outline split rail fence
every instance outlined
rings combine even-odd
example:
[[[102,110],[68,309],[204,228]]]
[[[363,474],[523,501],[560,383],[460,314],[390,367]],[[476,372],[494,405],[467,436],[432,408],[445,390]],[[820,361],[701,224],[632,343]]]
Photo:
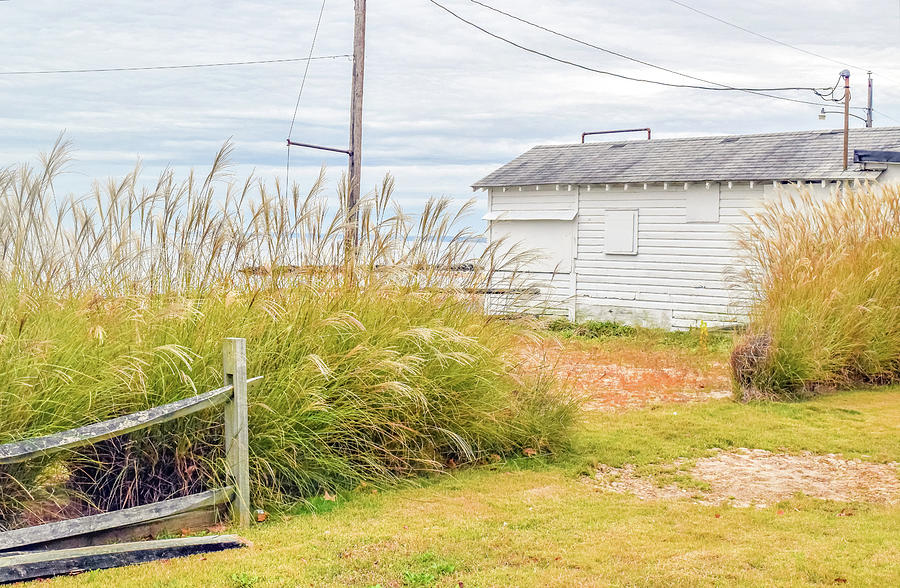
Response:
[[[242,528],[250,524],[249,449],[247,387],[263,377],[247,378],[246,343],[243,338],[227,338],[223,345],[223,386],[192,397],[109,420],[46,436],[0,445],[0,465],[17,463],[84,446],[174,420],[215,407],[224,406],[225,457],[229,486],[146,505],[8,531],[0,533],[0,583],[4,583],[132,564],[198,553],[204,553],[244,546],[246,542],[234,535],[224,535],[116,543],[109,542],[151,535],[204,521],[228,504],[233,522]]]

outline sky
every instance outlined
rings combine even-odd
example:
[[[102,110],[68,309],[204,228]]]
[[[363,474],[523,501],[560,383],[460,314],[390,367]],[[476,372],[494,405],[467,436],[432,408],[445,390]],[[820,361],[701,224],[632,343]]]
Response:
[[[95,180],[123,176],[141,159],[148,181],[168,166],[181,175],[191,168],[204,169],[226,139],[234,143],[235,174],[284,179],[287,138],[305,64],[301,62],[199,69],[40,75],[3,75],[10,71],[148,66],[306,57],[309,51],[322,0],[83,1],[0,0],[0,167],[33,160],[63,132],[74,145],[73,159],[56,190],[83,195]],[[369,0],[364,110],[363,189],[373,188],[388,171],[396,177],[398,201],[412,213],[429,197],[478,198],[473,225],[487,206],[484,194],[471,192],[470,184],[536,144],[579,142],[582,131],[651,126],[655,138],[697,135],[771,132],[841,127],[840,114],[819,121],[817,107],[740,93],[677,89],[623,80],[558,63],[503,43],[453,18],[427,0]],[[900,1],[851,2],[833,0],[681,1],[725,20],[825,57],[818,57],[742,32],[667,0],[483,0],[492,5],[561,32],[658,65],[731,86],[834,86],[845,63],[852,66],[853,106],[865,106],[866,69],[875,71],[875,108],[895,121],[876,113],[875,126],[900,125]],[[312,61],[292,134],[295,141],[347,148],[351,60],[337,58]],[[695,83],[541,32],[465,0],[439,0],[466,18],[528,47],[597,69],[668,82]],[[313,55],[326,56],[352,53],[353,1],[327,0]],[[294,148],[291,153],[291,180],[307,187],[325,164],[331,193],[346,165],[346,156]],[[781,96],[818,101],[810,91],[781,92]]]

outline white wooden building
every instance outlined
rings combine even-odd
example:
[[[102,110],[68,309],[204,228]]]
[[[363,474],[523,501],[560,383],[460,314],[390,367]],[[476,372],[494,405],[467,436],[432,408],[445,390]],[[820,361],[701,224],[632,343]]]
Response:
[[[739,293],[729,286],[729,273],[738,266],[736,230],[765,199],[779,197],[802,184],[823,197],[835,192],[844,181],[863,180],[885,183],[900,180],[900,146],[899,128],[853,128],[850,133],[851,166],[843,171],[843,130],[538,146],[503,166],[472,186],[487,191],[490,240],[505,238],[542,251],[543,259],[529,264],[528,273],[540,287],[536,307],[545,312],[568,315],[573,320],[599,319],[683,330],[704,321],[711,326],[740,323],[744,318]],[[496,309],[508,303],[509,297],[494,296],[488,301]]]

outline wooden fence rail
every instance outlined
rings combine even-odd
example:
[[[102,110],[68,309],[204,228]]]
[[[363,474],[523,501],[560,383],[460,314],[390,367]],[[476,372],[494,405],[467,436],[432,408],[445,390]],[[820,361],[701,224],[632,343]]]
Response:
[[[0,445],[0,464],[10,464],[48,455],[66,449],[72,449],[187,416],[203,410],[224,404],[232,398],[233,386],[229,385],[208,392],[136,413],[46,436]],[[262,376],[247,380],[248,384],[261,380]]]
[[[223,345],[223,386],[195,396],[109,420],[46,436],[0,445],[0,464],[11,464],[87,445],[177,419],[208,409],[224,405],[226,470],[229,486],[189,496],[126,509],[0,533],[0,582],[52,575],[59,569],[98,569],[136,561],[134,557],[125,557],[112,546],[85,548],[83,560],[79,560],[79,549],[56,550],[67,563],[63,565],[53,558],[52,551],[45,557],[28,559],[18,550],[43,549],[56,546],[91,545],[90,537],[113,537],[116,529],[151,528],[160,522],[183,517],[204,508],[214,508],[225,502],[229,504],[233,521],[243,528],[250,524],[249,445],[247,385],[263,380],[263,376],[247,378],[246,341],[241,338],[227,338]],[[219,550],[244,545],[230,536],[223,536],[221,543],[209,538],[201,542],[185,540],[184,553]],[[168,540],[163,546],[160,542],[159,554],[178,554],[177,540]],[[150,561],[154,542],[148,542],[142,547],[135,547],[142,561]]]

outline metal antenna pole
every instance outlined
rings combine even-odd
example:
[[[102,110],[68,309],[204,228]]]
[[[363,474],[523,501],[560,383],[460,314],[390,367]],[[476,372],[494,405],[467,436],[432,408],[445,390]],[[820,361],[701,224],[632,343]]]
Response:
[[[347,190],[347,234],[345,238],[345,243],[348,249],[357,247],[359,241],[358,212],[358,204],[360,196],[361,174],[363,90],[365,50],[366,0],[354,0],[355,15],[351,102],[350,139],[350,155]]]

